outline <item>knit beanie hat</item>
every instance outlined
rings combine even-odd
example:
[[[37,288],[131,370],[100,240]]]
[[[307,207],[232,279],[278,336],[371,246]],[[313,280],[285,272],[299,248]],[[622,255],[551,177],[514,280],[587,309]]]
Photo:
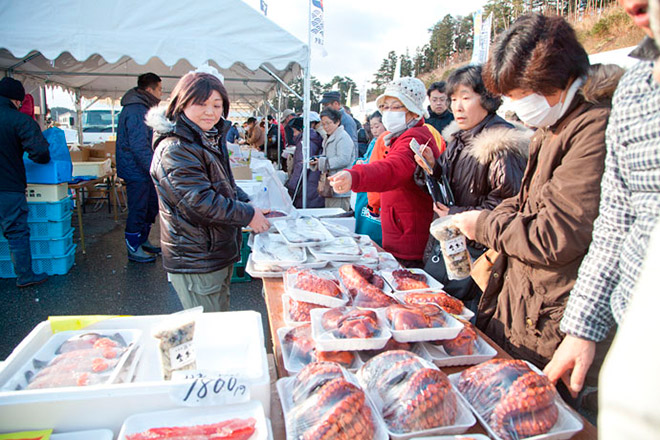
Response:
[[[9,99],[23,101],[25,97],[25,90],[21,82],[15,79],[9,77],[5,77],[0,80],[0,95]]]
[[[393,97],[399,99],[408,110],[420,116],[429,117],[428,111],[424,108],[424,101],[426,97],[426,88],[423,82],[416,78],[408,77],[404,77],[388,83],[383,94],[378,97],[376,101],[378,106],[385,97]]]

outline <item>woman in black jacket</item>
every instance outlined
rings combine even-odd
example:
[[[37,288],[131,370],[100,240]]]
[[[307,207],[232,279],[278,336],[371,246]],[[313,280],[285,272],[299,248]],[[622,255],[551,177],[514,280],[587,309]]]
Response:
[[[525,129],[517,129],[495,113],[501,103],[500,98],[495,97],[486,90],[482,79],[480,66],[466,66],[455,71],[447,80],[447,91],[455,120],[442,133],[448,144],[447,150],[437,162],[426,152],[425,157],[434,169],[434,175],[437,179],[443,174],[447,177],[455,202],[453,206],[447,206],[437,203],[433,210],[441,217],[475,209],[492,209],[504,200],[517,194],[526,165],[531,132]],[[431,237],[427,246],[425,269],[445,285],[447,292],[467,302],[479,296],[479,289],[470,278],[463,280],[449,280],[437,240]],[[473,259],[484,253],[485,247],[470,241],[468,247]]]
[[[249,225],[257,233],[267,231],[270,225],[261,211],[248,204],[249,198],[234,182],[224,138],[224,119],[230,109],[228,95],[220,80],[208,73],[189,73],[180,80],[174,90],[168,107],[152,109],[147,116],[147,122],[154,130],[154,156],[150,170],[159,196],[163,265],[184,307],[204,306],[205,311],[229,311],[229,287],[234,263],[240,260],[241,228]]]

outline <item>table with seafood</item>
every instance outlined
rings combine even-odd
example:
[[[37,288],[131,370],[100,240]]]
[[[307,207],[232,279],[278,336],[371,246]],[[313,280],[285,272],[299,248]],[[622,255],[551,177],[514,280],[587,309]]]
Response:
[[[594,439],[598,436],[595,428],[563,402],[550,382],[535,366],[512,358],[468,321],[473,315],[461,302],[444,292],[441,285],[422,270],[400,268],[395,259],[381,249],[376,254],[364,255],[362,238],[329,231],[347,243],[318,245],[318,238],[326,235],[317,232],[313,252],[308,248],[305,262],[302,255],[288,256],[280,261],[264,258],[267,253],[278,254],[263,247],[263,243],[288,240],[265,236],[260,239],[261,255],[257,255],[264,270],[274,272],[262,278],[278,377],[277,388],[281,405],[273,408],[272,418],[274,438],[381,439],[454,439],[465,438],[524,439]]]

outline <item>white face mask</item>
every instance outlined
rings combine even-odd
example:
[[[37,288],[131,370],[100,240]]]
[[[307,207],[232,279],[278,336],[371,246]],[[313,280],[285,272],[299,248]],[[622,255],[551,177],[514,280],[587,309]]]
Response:
[[[394,111],[384,111],[382,114],[382,123],[387,131],[388,130],[391,133],[397,133],[403,130],[407,127],[406,120],[406,112]]]
[[[579,78],[575,80],[566,93],[566,98],[562,104],[561,100],[553,106],[550,106],[546,98],[542,95],[534,93],[518,100],[512,101],[512,105],[517,116],[525,123],[534,127],[548,127],[554,125],[564,114],[570,105],[577,91],[584,81],[583,79]]]

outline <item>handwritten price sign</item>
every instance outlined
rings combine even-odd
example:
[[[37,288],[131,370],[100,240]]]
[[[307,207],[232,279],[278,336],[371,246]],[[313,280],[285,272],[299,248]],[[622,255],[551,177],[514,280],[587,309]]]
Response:
[[[193,371],[182,371],[175,373],[174,380],[178,382],[171,391],[170,396],[175,402],[185,406],[199,406],[222,405],[246,402],[250,400],[250,391],[248,383],[243,379],[235,375],[231,375]]]

